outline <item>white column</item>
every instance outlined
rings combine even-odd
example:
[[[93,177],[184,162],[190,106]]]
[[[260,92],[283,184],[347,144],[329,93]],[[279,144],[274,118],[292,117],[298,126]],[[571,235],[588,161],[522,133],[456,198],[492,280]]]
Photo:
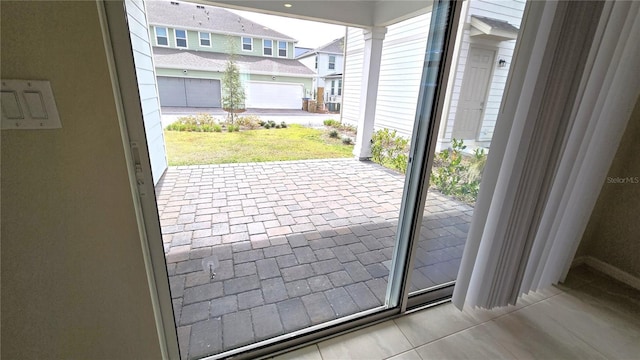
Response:
[[[360,108],[356,141],[353,152],[356,158],[360,160],[365,160],[371,158],[371,141],[374,129],[375,115],[381,60],[383,41],[387,30],[386,27],[374,27],[363,31],[365,43],[364,45],[361,87]]]

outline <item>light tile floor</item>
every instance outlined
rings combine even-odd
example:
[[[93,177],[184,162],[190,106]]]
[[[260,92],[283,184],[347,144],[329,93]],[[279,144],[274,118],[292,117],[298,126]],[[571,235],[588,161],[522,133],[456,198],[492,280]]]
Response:
[[[411,314],[278,356],[275,360],[294,359],[316,359],[320,360],[347,359],[414,359],[418,360],[437,359],[640,359],[640,291],[620,283],[585,266],[579,266],[571,271],[565,283],[547,290],[524,296],[517,305],[492,311],[482,310],[472,310],[458,311],[452,304],[448,303]]]

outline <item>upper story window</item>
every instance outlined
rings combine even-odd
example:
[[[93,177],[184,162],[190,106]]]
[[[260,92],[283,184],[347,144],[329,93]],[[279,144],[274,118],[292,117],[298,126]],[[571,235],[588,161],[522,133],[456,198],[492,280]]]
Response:
[[[278,56],[281,57],[287,57],[287,43],[282,41],[279,41],[278,44]]]
[[[315,63],[314,68],[317,69],[318,69],[318,57],[316,54],[315,59]]]
[[[335,70],[336,56],[330,55],[329,58],[328,69],[331,70]]]
[[[205,47],[211,47],[211,34],[209,33],[205,33],[199,32],[199,40],[200,46]]]
[[[159,27],[155,27],[156,40],[156,44],[160,46],[166,46],[170,45],[168,43],[167,28]]]
[[[273,41],[271,40],[265,40],[267,39],[263,40],[263,55],[268,56],[272,56],[273,54]]]
[[[242,37],[242,50],[245,51],[252,51],[253,49],[253,43],[252,38],[248,37]]]
[[[174,30],[175,34],[176,47],[185,48],[187,48],[187,34],[186,30],[182,30],[176,29]]]

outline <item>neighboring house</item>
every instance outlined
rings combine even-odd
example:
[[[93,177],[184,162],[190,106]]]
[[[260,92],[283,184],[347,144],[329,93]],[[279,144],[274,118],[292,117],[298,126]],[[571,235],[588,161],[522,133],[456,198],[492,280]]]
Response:
[[[451,83],[447,96],[448,106],[441,120],[438,142],[438,149],[449,147],[452,138],[461,139],[473,146],[489,147],[493,132],[525,4],[525,0],[467,0],[462,33],[456,46]],[[387,27],[383,44],[374,128],[388,128],[397,130],[400,135],[410,137],[413,129],[419,89],[431,14],[427,13]],[[344,94],[342,118],[345,122],[357,124],[360,108],[359,90],[362,64],[363,39],[362,30],[357,28],[348,28],[347,35]]]
[[[245,89],[247,108],[298,109],[302,108],[302,98],[310,94],[314,73],[297,60],[294,55],[295,39],[244,18],[232,12],[220,8],[186,2],[168,1],[149,1],[147,5],[150,33],[153,43],[154,60],[161,105],[181,107],[221,107],[222,92],[221,83],[227,59],[234,53]]]
[[[302,63],[315,72],[315,76],[313,80],[313,98],[317,98],[318,94],[322,93],[322,102],[327,103],[341,103],[343,79],[342,78],[344,59],[344,37],[332,41],[329,43],[312,50],[310,50],[296,57]]]

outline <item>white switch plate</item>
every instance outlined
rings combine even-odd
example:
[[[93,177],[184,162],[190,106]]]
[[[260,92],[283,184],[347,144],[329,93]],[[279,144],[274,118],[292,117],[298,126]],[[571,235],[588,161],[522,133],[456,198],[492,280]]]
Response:
[[[2,125],[2,129],[21,129],[25,130],[34,129],[54,129],[61,128],[61,124],[52,90],[49,81],[31,80],[1,80],[1,96],[0,108]]]

